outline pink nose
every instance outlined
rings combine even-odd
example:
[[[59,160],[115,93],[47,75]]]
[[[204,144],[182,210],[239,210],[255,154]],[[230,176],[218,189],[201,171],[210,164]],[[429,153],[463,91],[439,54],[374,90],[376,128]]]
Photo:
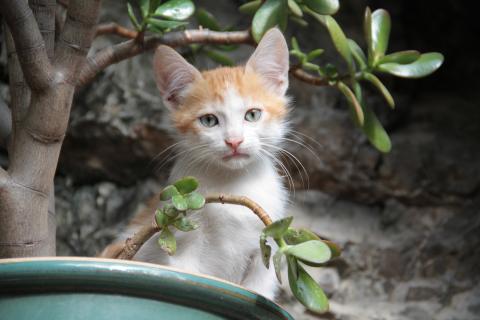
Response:
[[[243,141],[243,139],[239,138],[235,138],[233,139],[226,139],[225,141],[226,145],[230,147],[232,150],[236,151],[236,150]]]

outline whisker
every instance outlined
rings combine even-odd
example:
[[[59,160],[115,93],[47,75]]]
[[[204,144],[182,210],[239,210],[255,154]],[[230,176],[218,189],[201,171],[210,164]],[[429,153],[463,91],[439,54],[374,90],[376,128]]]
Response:
[[[307,180],[307,184],[306,189],[309,189],[309,178],[308,173],[305,167],[299,159],[294,155],[290,152],[286,150],[285,149],[274,145],[262,143],[264,145],[268,147],[273,148],[277,150],[281,153],[287,156],[285,157],[290,160],[293,164],[299,173],[303,188],[305,188],[305,183],[304,179],[303,174],[305,174],[305,179]],[[297,164],[297,163],[301,166],[301,170]]]
[[[264,152],[266,156],[270,158],[276,164],[280,166],[286,177],[289,185],[289,189],[292,190],[294,197],[295,195],[295,189],[293,179],[290,173],[283,163],[275,157],[272,153],[267,150],[263,149],[261,149],[260,152]]]
[[[173,160],[177,158],[186,153],[192,152],[193,151],[198,150],[207,146],[209,145],[205,144],[201,144],[178,152],[174,155],[165,160],[156,167],[155,170],[157,172],[167,164],[171,162]],[[176,145],[178,146],[181,142],[180,142]]]

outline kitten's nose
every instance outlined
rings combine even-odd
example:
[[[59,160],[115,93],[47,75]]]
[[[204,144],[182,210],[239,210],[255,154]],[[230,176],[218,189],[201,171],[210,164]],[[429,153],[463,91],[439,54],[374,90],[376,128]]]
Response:
[[[226,139],[225,141],[226,145],[230,147],[232,150],[236,151],[239,145],[243,142],[243,138],[234,138],[230,139]]]

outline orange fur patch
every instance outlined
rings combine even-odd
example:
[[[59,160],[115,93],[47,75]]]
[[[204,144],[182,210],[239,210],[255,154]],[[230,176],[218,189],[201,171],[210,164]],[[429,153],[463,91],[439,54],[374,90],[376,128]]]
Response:
[[[188,91],[188,95],[182,98],[182,102],[178,109],[173,112],[173,119],[176,127],[181,133],[191,132],[196,133],[195,120],[202,115],[202,110],[208,102],[222,102],[228,87],[234,87],[242,97],[248,97],[260,103],[266,112],[269,120],[279,120],[286,116],[287,112],[286,99],[270,93],[258,75],[254,73],[245,73],[244,67],[226,67],[202,72],[202,79],[198,79],[193,83]]]

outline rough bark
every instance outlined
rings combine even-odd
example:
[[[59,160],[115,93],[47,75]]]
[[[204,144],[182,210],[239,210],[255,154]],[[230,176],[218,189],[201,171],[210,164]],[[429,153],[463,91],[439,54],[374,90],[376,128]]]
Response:
[[[19,65],[32,96],[28,105],[25,100],[14,102],[19,91],[12,90],[12,111],[14,116],[13,129],[13,139],[9,159],[8,173],[4,170],[0,171],[0,257],[9,257],[55,255],[55,240],[51,233],[54,226],[53,210],[49,210],[49,199],[52,195],[54,176],[61,146],[67,126],[76,82],[76,76],[85,58],[92,40],[100,4],[100,0],[79,0],[69,3],[65,25],[53,52],[55,2],[38,0],[30,2],[37,14],[38,23],[26,1],[12,1],[1,0],[0,6],[12,35],[14,46],[9,50],[11,83],[13,87],[25,88],[19,70]]]

